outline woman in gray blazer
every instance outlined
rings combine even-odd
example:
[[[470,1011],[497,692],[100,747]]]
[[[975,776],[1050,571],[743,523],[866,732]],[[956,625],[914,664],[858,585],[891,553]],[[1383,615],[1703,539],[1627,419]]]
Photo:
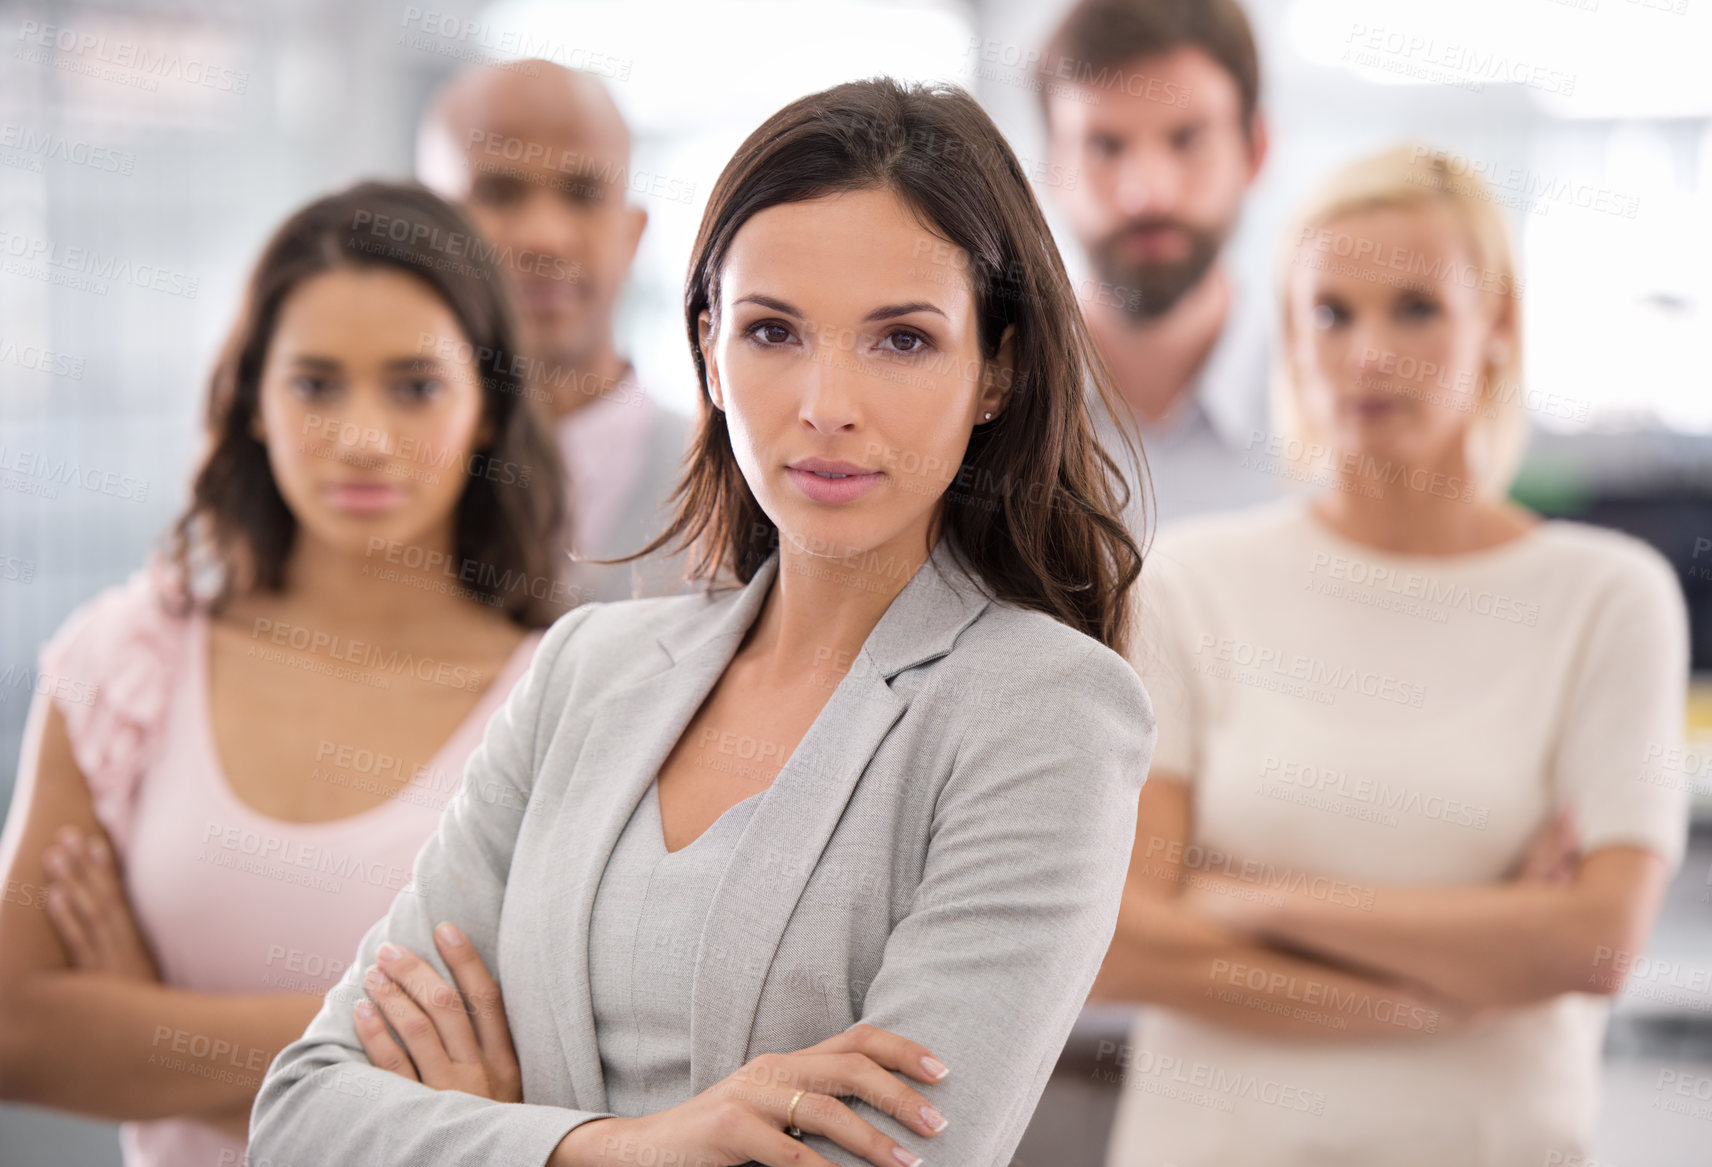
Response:
[[[704,398],[701,425],[663,538],[690,549],[703,594],[582,606],[558,621],[467,767],[463,785],[386,917],[375,924],[312,1024],[270,1066],[251,1115],[252,1164],[919,1164],[923,1152],[960,1167],[1007,1163],[1110,942],[1155,730],[1146,692],[1121,655],[1141,555],[1120,521],[1124,479],[1093,437],[1083,385],[1114,399],[1027,181],[995,126],[963,90],[868,80],[795,101],[748,138],[714,187],[692,258],[685,313]]]

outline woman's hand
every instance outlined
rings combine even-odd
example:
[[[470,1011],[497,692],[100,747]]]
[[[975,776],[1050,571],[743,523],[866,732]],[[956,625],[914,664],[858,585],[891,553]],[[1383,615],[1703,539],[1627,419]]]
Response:
[[[43,853],[43,863],[48,874],[47,907],[49,918],[71,956],[74,967],[86,971],[98,971],[143,981],[159,982],[160,975],[152,954],[141,936],[109,846],[99,832],[84,835],[74,826],[63,827]]]
[[[1561,886],[1574,882],[1580,859],[1580,844],[1571,807],[1566,807],[1549,817],[1536,832],[1523,856],[1512,873],[1512,880],[1522,882],[1542,882]]]
[[[607,1118],[585,1123],[567,1134],[549,1160],[550,1167],[597,1167],[608,1163],[683,1162],[729,1167],[754,1161],[770,1167],[831,1167],[830,1162],[786,1133],[787,1124],[801,1132],[822,1135],[879,1167],[914,1167],[922,1159],[857,1116],[840,1098],[856,1096],[927,1138],[945,1129],[946,1121],[920,1093],[899,1081],[894,1070],[926,1083],[941,1081],[948,1070],[922,1046],[875,1026],[860,1023],[845,1032],[795,1053],[764,1053],[712,1087],[675,1107],[639,1118]]]
[[[459,987],[448,987],[432,966],[407,950],[383,943],[380,964],[369,969],[364,984],[370,998],[355,1005],[355,1028],[370,1063],[439,1090],[457,1090],[499,1102],[522,1102],[521,1077],[499,989],[467,938],[448,922],[435,928],[435,943]],[[404,1042],[403,1050],[387,1030],[387,1022]]]

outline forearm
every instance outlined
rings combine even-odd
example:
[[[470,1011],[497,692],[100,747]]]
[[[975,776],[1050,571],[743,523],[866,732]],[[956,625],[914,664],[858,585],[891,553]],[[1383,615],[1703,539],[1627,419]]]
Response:
[[[1473,1007],[1524,1005],[1569,991],[1600,992],[1615,988],[1600,977],[1601,959],[1621,930],[1600,903],[1570,886],[1521,882],[1504,884],[1442,887],[1378,887],[1359,906],[1334,901],[1299,890],[1282,891],[1283,904],[1264,908],[1234,902],[1214,910],[1255,938],[1274,940],[1389,975],[1407,977],[1453,1001]]]
[[[44,971],[7,986],[5,1094],[8,1099],[115,1121],[246,1113],[273,1056],[303,1031],[320,1006],[320,998],[298,993],[227,995],[195,992],[96,973]]]
[[[1462,1019],[1443,1003],[1409,985],[1278,950],[1208,919],[1180,898],[1127,893],[1114,937],[1093,990],[1092,998],[1164,1006],[1241,1031],[1266,1036],[1328,1041],[1433,1036]]]
[[[611,1115],[527,1102],[502,1103],[453,1089],[436,1090],[371,1065],[361,1053],[321,1039],[336,1024],[323,1017],[302,1037],[288,1046],[264,1082],[251,1119],[249,1153],[255,1162],[400,1164],[412,1167],[453,1167],[468,1163],[516,1164],[522,1167],[599,1161],[566,1159],[565,1135],[580,1124]]]

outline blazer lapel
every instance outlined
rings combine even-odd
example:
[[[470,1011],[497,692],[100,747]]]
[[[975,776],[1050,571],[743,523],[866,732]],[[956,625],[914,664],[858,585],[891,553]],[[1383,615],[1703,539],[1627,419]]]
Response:
[[[882,616],[853,665],[756,807],[714,895],[701,937],[692,990],[691,1035],[691,1090],[699,1093],[744,1064],[764,981],[794,907],[870,761],[909,703],[891,688],[891,679],[904,669],[949,652],[956,639],[984,608],[989,600],[957,567],[956,545],[948,532]]]
[[[563,924],[545,940],[554,974],[548,976],[553,1017],[565,1054],[565,1064],[578,1108],[605,1111],[607,1102],[594,1026],[589,981],[589,929],[594,896],[619,835],[670,751],[731,660],[762,606],[776,570],[776,555],[731,599],[709,631],[709,613],[703,610],[659,639],[660,669],[608,694],[601,700],[573,768],[574,788],[563,803],[552,843],[566,867],[555,878],[553,917]]]

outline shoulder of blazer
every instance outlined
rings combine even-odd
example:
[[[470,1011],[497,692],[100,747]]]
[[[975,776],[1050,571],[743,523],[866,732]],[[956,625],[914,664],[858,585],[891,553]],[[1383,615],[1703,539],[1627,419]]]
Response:
[[[600,661],[604,683],[620,681],[627,675],[655,671],[669,661],[663,655],[656,659],[650,650],[659,651],[655,642],[671,631],[689,635],[704,627],[711,632],[747,590],[741,587],[728,587],[714,591],[700,591],[667,596],[585,603],[560,618],[560,623],[574,622],[575,650],[560,653],[551,666],[555,674],[574,672],[579,662]]]
[[[1151,725],[1153,716],[1144,686],[1130,663],[1110,647],[1045,613],[996,600],[964,632],[949,663],[958,668],[972,670],[1010,691],[1030,692],[1036,704],[1050,707],[1061,700],[1080,700],[1091,697],[1117,703],[1139,720]]]

